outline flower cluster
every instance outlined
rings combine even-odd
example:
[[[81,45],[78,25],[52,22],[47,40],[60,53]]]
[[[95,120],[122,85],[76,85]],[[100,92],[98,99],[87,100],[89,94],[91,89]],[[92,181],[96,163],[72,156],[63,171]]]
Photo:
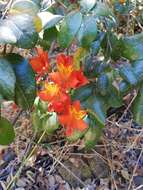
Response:
[[[37,55],[38,56],[31,58],[30,63],[33,69],[38,75],[42,75],[46,73],[49,74],[47,78],[44,82],[43,88],[39,91],[38,92],[38,96],[39,96],[41,100],[49,102],[48,103],[48,111],[57,113],[60,124],[66,129],[66,134],[67,136],[71,136],[74,132],[76,130],[82,131],[86,129],[88,127],[84,119],[86,115],[87,114],[85,110],[81,109],[80,103],[81,102],[77,101],[72,102],[71,99],[70,95],[71,89],[75,89],[80,87],[88,83],[88,79],[84,76],[82,69],[77,69],[74,63],[73,57],[71,56],[66,56],[65,54],[61,54],[57,55],[56,60],[56,71],[53,71],[49,72],[50,65],[49,63],[48,54],[41,49],[37,49]]]

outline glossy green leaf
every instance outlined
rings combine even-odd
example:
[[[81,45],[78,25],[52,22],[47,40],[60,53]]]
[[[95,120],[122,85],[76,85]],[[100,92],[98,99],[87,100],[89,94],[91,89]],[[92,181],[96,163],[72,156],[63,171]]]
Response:
[[[109,64],[101,61],[98,61],[98,60],[95,62],[92,56],[88,56],[88,58],[87,56],[83,65],[84,69],[84,74],[89,78],[94,78],[98,76],[100,76],[101,73],[108,71],[112,70],[111,69]]]
[[[121,66],[119,70],[121,77],[127,82],[131,85],[136,85],[137,83],[137,78],[134,72],[134,70],[131,65],[127,64],[122,66]]]
[[[133,70],[139,83],[142,81],[143,81],[143,60],[136,60],[138,61],[133,61],[135,62],[131,63],[133,68]]]
[[[109,88],[109,94],[105,98],[107,102],[105,103],[107,103],[109,108],[112,107],[117,108],[115,107],[119,107],[124,104],[123,103],[122,97],[119,90],[113,86],[111,85]]]
[[[38,15],[38,16],[40,19],[42,23],[42,29],[44,30],[55,26],[63,17],[62,15],[55,15],[49,12],[40,12]]]
[[[13,99],[14,97],[15,86],[16,80],[14,72],[9,62],[4,58],[0,58],[0,94],[6,99]]]
[[[96,0],[81,0],[80,2],[81,10],[85,12],[87,12],[91,10],[95,5],[96,4]]]
[[[94,17],[90,16],[88,18],[88,16],[83,19],[83,20],[80,28],[77,35],[78,41],[79,41],[81,46],[84,47],[89,47],[91,44],[95,39],[97,35],[97,30],[96,19]]]
[[[110,57],[114,60],[116,60],[120,58],[124,47],[123,48],[123,44],[122,39],[118,38],[118,36],[111,32],[107,32],[102,41],[101,46],[103,49],[103,50],[105,57],[109,58]]]
[[[80,100],[81,102],[84,101],[89,98],[90,95],[91,97],[94,86],[91,84],[87,84],[89,85],[86,85],[75,90],[74,91],[73,95],[72,93],[72,98],[73,102],[75,100]]]
[[[12,125],[9,121],[2,117],[0,117],[0,144],[3,145],[8,145],[13,142],[13,141],[15,137],[15,133]]]
[[[143,125],[143,87],[141,87],[141,88],[138,93],[138,94],[133,103],[132,106],[133,117],[135,121],[139,124]]]
[[[59,44],[60,42],[61,47],[65,48],[69,46],[71,44],[81,25],[82,20],[82,16],[80,12],[72,12],[70,13],[66,16],[61,24],[60,30],[58,38]]]
[[[128,85],[130,84],[125,81],[123,79],[119,84],[119,90],[122,96],[124,96],[128,94],[131,89],[131,85]]]
[[[32,16],[31,16],[27,14],[17,14],[19,15],[12,16],[7,19],[3,20],[0,24],[0,42],[1,44],[5,44],[9,43],[11,44],[15,44],[19,47],[24,48],[30,48],[34,47],[38,39],[38,35],[35,28],[35,22]]]
[[[122,47],[123,45],[122,52],[122,56],[132,61],[134,61],[138,60],[143,59],[143,33],[139,33],[141,34],[137,34],[133,36],[127,37],[124,38],[122,42]]]
[[[106,113],[106,106],[104,101],[103,98],[102,98],[98,96],[93,95],[89,97],[86,101],[82,102],[82,106],[86,109],[87,109],[89,113],[93,116],[98,126],[103,127],[104,127],[105,123]]]
[[[6,58],[8,59],[12,66],[14,70],[16,77],[16,81],[15,96],[15,100],[16,104],[20,106],[24,109],[30,109],[34,102],[34,100],[36,96],[36,90],[35,77],[32,69],[27,59],[25,59],[21,56],[17,54],[8,54]]]
[[[0,43],[3,44],[7,44],[7,43],[11,44],[15,44],[17,41],[16,30],[18,33],[18,30],[15,25],[14,25],[12,21],[8,20],[2,20],[0,23]]]
[[[43,39],[44,40],[41,45],[43,45],[41,46],[45,49],[49,49],[53,40],[56,40],[58,35],[58,31],[57,31],[56,27],[51,27],[51,28],[44,30]]]
[[[18,28],[15,30],[15,34],[17,38],[17,46],[23,48],[29,49],[35,46],[36,43],[38,39],[38,33],[36,31],[35,27],[35,23],[32,16],[31,16],[27,14],[20,14],[22,15],[18,15],[11,17],[10,16],[10,20],[16,25],[14,26]]]
[[[109,89],[108,90],[109,86],[109,81],[108,76],[104,73],[102,73],[98,78],[97,82],[97,86],[96,87],[100,94],[104,96],[106,95]]]
[[[22,13],[26,13],[34,16],[35,15],[37,14],[40,8],[40,6],[38,6],[38,4],[31,0],[16,0],[12,3],[10,11],[12,13],[18,14]]]
[[[96,7],[95,6],[94,12],[95,16],[101,16],[106,17],[113,16],[113,14],[112,10],[108,5],[108,4],[101,2],[97,2]]]

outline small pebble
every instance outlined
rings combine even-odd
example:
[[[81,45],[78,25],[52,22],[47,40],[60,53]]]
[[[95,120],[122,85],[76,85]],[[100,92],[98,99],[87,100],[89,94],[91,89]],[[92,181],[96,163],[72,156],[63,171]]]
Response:
[[[70,185],[67,183],[65,184],[64,185],[65,190],[71,190]]]
[[[24,188],[20,187],[18,188],[14,189],[16,190],[26,190]]]
[[[25,187],[26,185],[26,181],[25,180],[21,178],[21,179],[18,180],[16,184],[18,187]]]
[[[64,183],[64,182],[61,176],[57,175],[55,175],[55,178],[58,183]]]
[[[49,181],[49,186],[51,186],[51,187],[55,185],[55,180],[54,176],[50,175],[49,174],[48,183]]]

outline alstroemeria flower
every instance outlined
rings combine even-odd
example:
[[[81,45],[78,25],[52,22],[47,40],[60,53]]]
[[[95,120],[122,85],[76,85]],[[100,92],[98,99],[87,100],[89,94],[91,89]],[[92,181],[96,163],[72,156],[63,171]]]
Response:
[[[63,113],[67,107],[70,103],[71,101],[69,95],[64,92],[58,85],[53,83],[45,82],[45,86],[43,91],[42,89],[38,94],[38,96],[39,96],[41,100],[46,101],[49,103],[49,111],[56,111],[58,113]]]
[[[86,111],[81,109],[80,107],[80,103],[79,101],[75,101],[72,105],[70,105],[69,104],[68,111],[63,114],[58,116],[59,120],[59,122],[60,122],[62,126],[66,128],[66,134],[67,136],[71,136],[73,134],[74,130],[84,131],[88,127],[87,123],[83,120],[86,115]]]
[[[33,69],[36,73],[41,75],[42,74],[43,74],[48,71],[50,66],[49,63],[48,53],[44,51],[42,50],[44,49],[39,48],[35,49],[37,50],[37,56],[34,57],[30,59],[30,63]]]
[[[77,88],[84,85],[88,83],[88,80],[84,75],[82,70],[77,70],[74,68],[73,57],[71,56],[67,56],[63,54],[61,54],[57,56],[57,72],[53,72],[49,74],[51,80],[63,88],[63,89],[68,90],[71,88]]]

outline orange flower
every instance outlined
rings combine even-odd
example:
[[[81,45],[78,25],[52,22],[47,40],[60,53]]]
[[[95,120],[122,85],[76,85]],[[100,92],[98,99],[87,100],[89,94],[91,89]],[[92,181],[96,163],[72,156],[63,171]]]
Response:
[[[34,71],[39,74],[43,74],[49,70],[49,64],[48,53],[44,51],[42,50],[44,49],[39,48],[35,49],[37,50],[37,56],[34,57],[30,59],[30,63]]]
[[[49,103],[49,111],[57,111],[55,112],[60,113],[64,112],[67,107],[70,103],[70,98],[66,93],[62,91],[60,87],[56,84],[52,83],[47,83],[46,81],[45,86],[44,90],[43,90],[38,93],[38,97],[39,96],[41,100],[46,101],[50,102]]]
[[[125,0],[119,0],[120,5],[121,4],[123,4],[127,1]]]
[[[84,120],[83,122],[84,117],[86,116],[86,112],[80,108],[80,103],[79,101],[75,101],[73,104],[68,106],[68,111],[63,114],[58,116],[59,120],[59,121],[61,124],[62,125],[66,128],[66,134],[67,136],[71,136],[75,129],[81,131],[85,130],[88,126]]]
[[[82,71],[83,70],[78,70],[78,71],[74,68],[73,57],[64,55],[65,54],[61,54],[57,56],[57,72],[50,73],[49,75],[52,81],[53,81],[64,89],[67,90],[69,90],[71,88],[77,88],[84,85],[88,83],[88,80],[84,75]]]

